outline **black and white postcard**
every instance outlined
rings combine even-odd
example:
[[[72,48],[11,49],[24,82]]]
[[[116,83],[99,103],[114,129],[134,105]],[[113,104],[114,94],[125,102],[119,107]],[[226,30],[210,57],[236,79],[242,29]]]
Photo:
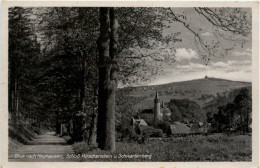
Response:
[[[259,167],[259,161],[259,2],[138,2],[44,2],[10,2],[3,2],[1,76],[1,114],[2,118],[1,123],[1,152],[3,168],[24,167],[151,167],[157,168],[202,167]]]

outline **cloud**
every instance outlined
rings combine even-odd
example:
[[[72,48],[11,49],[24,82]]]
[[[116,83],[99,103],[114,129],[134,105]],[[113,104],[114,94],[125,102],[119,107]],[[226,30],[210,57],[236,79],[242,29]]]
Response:
[[[251,60],[243,60],[237,61],[231,60],[226,62],[229,63],[227,64],[234,66],[247,65],[251,65],[252,64]]]
[[[213,68],[229,68],[227,67],[231,68],[229,67],[240,68],[237,66],[249,66],[251,65],[251,61],[249,60],[244,60],[238,61],[234,60],[230,60],[226,62],[219,61],[221,62],[212,62],[211,65]]]
[[[239,61],[235,60],[228,60],[230,61],[222,62],[223,61],[215,62],[211,62],[211,63],[207,65],[202,63],[198,63],[190,62],[188,64],[180,65],[176,65],[174,70],[185,71],[185,72],[194,71],[214,70],[227,71],[234,70],[248,69],[246,68],[251,67],[251,61],[249,60],[243,60]],[[170,71],[172,69],[167,69],[167,71]]]
[[[206,36],[204,37],[213,36],[213,34],[209,32],[203,32],[205,33],[201,33],[201,36]]]
[[[252,49],[251,48],[247,48],[246,51],[251,53]]]
[[[221,62],[217,62],[210,64],[213,66],[211,67],[218,68],[224,68],[229,66],[229,63]]]
[[[207,67],[207,66],[203,64],[190,62],[189,64],[183,65],[177,65],[176,68],[182,70],[193,70],[191,71],[196,70],[201,69],[199,70],[204,69],[208,68]]]
[[[198,53],[194,50],[190,48],[189,49],[183,48],[180,48],[176,49],[176,59],[177,61],[186,60],[197,59],[199,58]]]
[[[232,54],[235,56],[251,56],[252,54],[251,55],[251,50],[247,49],[246,50],[241,52],[237,51],[234,51]]]

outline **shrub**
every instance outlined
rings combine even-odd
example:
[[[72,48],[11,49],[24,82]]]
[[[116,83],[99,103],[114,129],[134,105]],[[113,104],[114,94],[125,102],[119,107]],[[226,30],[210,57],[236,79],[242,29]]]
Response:
[[[123,130],[122,133],[121,138],[122,140],[126,140],[126,139],[130,141],[135,140],[139,139],[138,138],[138,136],[135,131],[133,127],[131,126],[127,127],[129,128]]]
[[[85,142],[78,142],[80,143],[75,143],[73,146],[75,153],[76,154],[80,154],[84,153],[89,152],[97,148],[96,144],[91,144],[89,145]]]
[[[147,128],[143,130],[143,134],[147,136],[148,135],[150,137],[164,137],[163,131],[160,129],[155,129],[151,127],[147,127]]]

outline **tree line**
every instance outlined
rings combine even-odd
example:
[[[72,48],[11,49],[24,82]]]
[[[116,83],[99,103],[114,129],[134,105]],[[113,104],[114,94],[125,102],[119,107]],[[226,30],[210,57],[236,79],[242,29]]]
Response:
[[[213,114],[213,116],[208,116],[208,121],[212,123],[214,131],[221,132],[237,132],[239,131],[245,133],[251,132],[252,116],[252,89],[247,87],[239,89],[236,91],[234,91],[236,95],[232,100],[224,105],[218,107],[218,109],[217,113]]]

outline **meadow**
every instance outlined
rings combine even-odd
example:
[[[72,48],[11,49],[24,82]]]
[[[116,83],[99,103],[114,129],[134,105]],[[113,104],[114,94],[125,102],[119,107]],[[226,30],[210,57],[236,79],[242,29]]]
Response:
[[[252,151],[252,146],[251,135],[238,135],[230,134],[232,135],[222,134],[213,134],[206,136],[202,135],[198,135],[183,137],[176,137],[171,139],[157,140],[151,140],[144,144],[140,144],[137,142],[117,142],[116,145],[117,149],[114,153],[99,150],[99,149],[93,146],[86,145],[84,142],[74,144],[75,153],[82,155],[82,154],[94,157],[94,158],[88,158],[81,157],[81,161],[149,161],[175,162],[190,161],[229,161],[233,162],[238,161],[251,161]],[[96,158],[94,156],[113,156],[106,158]],[[147,157],[151,155],[151,158]]]

